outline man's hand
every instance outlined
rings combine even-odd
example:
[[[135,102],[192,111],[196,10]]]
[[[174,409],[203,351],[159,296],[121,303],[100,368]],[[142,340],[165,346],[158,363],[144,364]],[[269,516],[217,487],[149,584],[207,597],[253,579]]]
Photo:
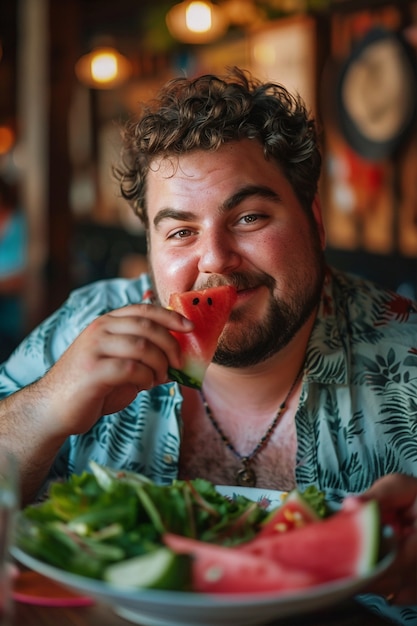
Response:
[[[359,497],[363,500],[375,499],[379,504],[383,523],[393,526],[398,538],[397,555],[393,563],[383,576],[373,583],[368,592],[382,594],[394,604],[417,604],[417,478],[399,474],[392,474],[377,480],[371,488]]]
[[[86,432],[102,415],[118,411],[132,402],[138,392],[166,382],[168,366],[181,369],[182,357],[178,343],[169,331],[173,330],[186,332],[192,329],[192,323],[176,312],[152,305],[140,304],[124,307],[97,318],[84,330],[37,385],[37,396],[42,396],[49,418],[47,429],[56,428],[60,436]]]

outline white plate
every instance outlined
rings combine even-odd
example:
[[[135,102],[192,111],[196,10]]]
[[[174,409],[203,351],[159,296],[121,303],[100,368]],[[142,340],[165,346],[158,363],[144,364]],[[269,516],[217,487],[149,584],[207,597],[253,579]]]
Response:
[[[393,555],[386,556],[368,576],[342,580],[284,594],[271,593],[253,594],[223,594],[215,595],[187,592],[152,590],[134,591],[117,589],[104,582],[72,574],[42,562],[16,547],[12,547],[11,552],[14,558],[26,566],[80,593],[104,602],[112,606],[115,612],[132,622],[146,626],[253,626],[265,623],[271,620],[295,615],[314,610],[339,602],[359,592],[376,576],[380,574],[392,561]],[[282,493],[265,490],[234,487],[218,487],[220,492],[229,497],[239,493],[257,501],[266,499],[271,500],[271,509],[281,502]]]
[[[256,501],[267,509],[272,509],[281,505],[287,494],[287,492],[273,490],[254,488],[217,485],[216,490],[223,495],[230,498],[240,495],[244,496],[251,500]]]

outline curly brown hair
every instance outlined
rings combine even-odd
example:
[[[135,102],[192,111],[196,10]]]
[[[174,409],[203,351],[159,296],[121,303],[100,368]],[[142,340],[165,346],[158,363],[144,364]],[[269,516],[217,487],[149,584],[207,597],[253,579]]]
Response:
[[[147,228],[148,224],[146,201],[146,177],[152,162],[155,158],[163,156],[178,156],[194,150],[214,151],[227,142],[247,138],[256,139],[263,146],[265,157],[274,159],[286,176],[303,207],[309,212],[318,187],[321,167],[321,159],[315,122],[309,115],[301,98],[291,94],[282,85],[270,82],[263,83],[243,70],[235,67],[224,77],[208,74],[192,79],[181,77],[170,80],[160,91],[156,98],[142,106],[138,115],[129,119],[122,130],[123,147],[120,164],[113,171],[123,196]]]

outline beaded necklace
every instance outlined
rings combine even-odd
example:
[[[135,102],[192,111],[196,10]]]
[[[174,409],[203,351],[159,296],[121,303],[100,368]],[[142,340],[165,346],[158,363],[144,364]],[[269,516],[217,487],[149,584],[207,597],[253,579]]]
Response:
[[[236,476],[237,486],[255,487],[257,483],[257,479],[256,472],[251,466],[254,461],[263,448],[267,445],[279,421],[281,416],[287,408],[287,404],[294,390],[304,368],[301,368],[291,386],[284,400],[280,405],[276,414],[267,430],[251,452],[247,455],[240,454],[226,435],[215,418],[211,409],[208,404],[202,391],[200,393],[205,411],[206,415],[225,445],[244,466],[238,470]]]

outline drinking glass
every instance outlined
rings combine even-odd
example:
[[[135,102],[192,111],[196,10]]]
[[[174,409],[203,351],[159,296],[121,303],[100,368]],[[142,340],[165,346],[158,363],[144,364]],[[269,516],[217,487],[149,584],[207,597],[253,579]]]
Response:
[[[12,538],[13,526],[13,518],[18,506],[18,473],[16,460],[10,452],[4,448],[0,446],[0,626],[8,626],[10,622],[12,610],[11,587],[11,566],[9,553],[9,549]]]

